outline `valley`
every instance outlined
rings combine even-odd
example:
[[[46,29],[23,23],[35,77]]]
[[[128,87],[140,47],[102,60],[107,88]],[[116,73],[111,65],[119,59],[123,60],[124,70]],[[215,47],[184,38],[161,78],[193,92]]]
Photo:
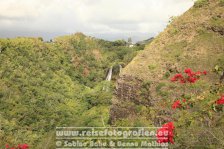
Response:
[[[80,32],[74,34],[56,37],[49,41],[45,41],[41,38],[26,37],[8,38],[0,38],[0,148],[9,145],[15,146],[22,143],[28,144],[31,149],[55,149],[55,127],[73,127],[134,128],[147,127],[158,128],[156,139],[148,142],[143,140],[126,142],[118,141],[118,145],[122,148],[129,146],[138,147],[139,143],[146,147],[158,144],[169,145],[169,148],[224,148],[224,82],[223,78],[224,70],[224,0],[197,0],[191,8],[181,16],[172,18],[164,31],[155,37],[133,44],[124,40],[109,41],[88,36]],[[107,146],[105,142],[89,142],[98,148]],[[164,139],[159,133],[168,131],[168,137]],[[73,142],[67,141],[67,147],[72,146]],[[79,144],[79,140],[74,143]]]

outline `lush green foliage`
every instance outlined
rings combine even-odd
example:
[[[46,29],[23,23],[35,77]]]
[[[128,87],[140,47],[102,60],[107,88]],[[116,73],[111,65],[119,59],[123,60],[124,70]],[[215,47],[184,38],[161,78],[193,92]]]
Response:
[[[44,43],[41,38],[28,38],[0,39],[0,124],[1,128],[0,135],[0,146],[7,144],[15,145],[21,143],[28,143],[33,149],[36,145],[38,149],[43,145],[47,148],[54,148],[54,130],[56,126],[102,126],[107,125],[109,117],[109,106],[111,101],[113,88],[113,83],[104,82],[108,68],[117,64],[121,64],[125,65],[136,55],[136,50],[132,48],[127,48],[124,41],[111,42],[92,38],[79,33],[78,34],[56,38],[52,43]],[[106,85],[107,91],[103,90]]]

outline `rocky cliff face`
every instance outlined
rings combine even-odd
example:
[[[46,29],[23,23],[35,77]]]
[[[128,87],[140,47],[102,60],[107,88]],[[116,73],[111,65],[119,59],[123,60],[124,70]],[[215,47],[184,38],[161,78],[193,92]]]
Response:
[[[224,27],[224,8],[219,0],[211,0],[203,2],[199,5],[198,4],[181,16],[173,20],[173,22],[157,37],[145,48],[145,50],[138,54],[128,66],[124,68],[117,82],[116,95],[111,110],[111,119],[114,124],[118,121],[126,119],[133,120],[143,116],[147,120],[151,121],[152,124],[158,125],[164,122],[172,120],[169,116],[173,113],[171,109],[167,107],[169,102],[173,99],[183,96],[181,90],[174,90],[179,87],[170,83],[170,77],[176,73],[182,72],[186,68],[191,68],[194,70],[206,70],[210,72],[204,79],[208,86],[216,83],[220,77],[219,74],[213,72],[215,66],[224,66],[224,39],[223,35]],[[141,113],[142,111],[149,113],[145,115]],[[147,110],[142,110],[142,107],[146,108]]]
[[[122,76],[119,80],[118,78],[116,89],[116,94],[118,98],[124,101],[132,101],[136,103],[137,104],[143,102],[139,100],[138,99],[138,91],[140,90],[141,86],[141,80],[137,79],[139,78],[134,78],[130,76],[124,75],[126,76]]]

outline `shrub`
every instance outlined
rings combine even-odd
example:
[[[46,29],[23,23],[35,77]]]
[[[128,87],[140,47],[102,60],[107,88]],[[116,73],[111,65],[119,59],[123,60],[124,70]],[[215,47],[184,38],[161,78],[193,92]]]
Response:
[[[148,68],[151,70],[154,70],[157,66],[155,64],[151,64],[149,66],[148,64]]]
[[[194,3],[194,7],[199,8],[200,8],[204,6],[208,5],[208,0],[198,0]]]
[[[220,6],[224,6],[224,0],[220,0],[220,3],[219,1]]]

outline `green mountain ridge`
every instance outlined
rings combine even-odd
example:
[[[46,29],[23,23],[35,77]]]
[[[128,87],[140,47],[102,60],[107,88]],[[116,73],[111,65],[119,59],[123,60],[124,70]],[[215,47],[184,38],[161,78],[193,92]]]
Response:
[[[111,113],[111,121],[114,126],[154,126],[158,127],[168,122],[174,122],[175,127],[175,144],[170,148],[218,148],[223,147],[224,114],[221,106],[214,104],[224,93],[224,87],[223,83],[220,79],[224,66],[224,38],[223,34],[224,26],[224,13],[223,1],[217,0],[198,0],[193,7],[181,16],[174,19],[167,27],[164,31],[160,34],[124,68],[118,79],[116,87],[116,97],[114,98],[110,113]],[[201,71],[207,71],[207,75],[202,77],[195,83],[185,84],[175,83],[170,81],[175,74],[183,73],[186,68],[191,68],[194,72]],[[176,109],[172,109],[172,104],[176,101],[186,99],[190,107],[189,109],[184,108]]]

